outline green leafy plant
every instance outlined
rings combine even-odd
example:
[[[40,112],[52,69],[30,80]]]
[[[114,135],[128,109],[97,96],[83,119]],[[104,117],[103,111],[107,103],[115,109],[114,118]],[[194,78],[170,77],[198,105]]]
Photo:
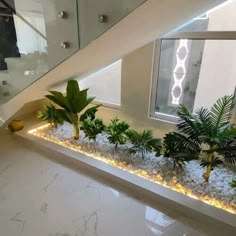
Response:
[[[142,157],[143,160],[145,155],[145,154],[151,152],[151,151],[155,151],[157,154],[155,155],[159,155],[160,154],[161,146],[161,140],[159,139],[153,138],[153,134],[151,130],[143,130],[143,132],[139,133],[138,132],[134,130],[130,130],[128,134],[130,140],[133,146],[128,149],[129,153],[133,154],[137,153],[141,153]]]
[[[129,124],[125,121],[121,121],[117,118],[115,118],[111,120],[111,122],[107,127],[106,131],[108,135],[108,139],[110,143],[115,144],[115,145],[116,150],[119,144],[121,145],[126,143],[128,139],[128,134]]]
[[[69,80],[67,84],[66,95],[64,96],[61,92],[55,91],[48,91],[52,94],[46,96],[47,98],[56,104],[61,107],[61,109],[57,109],[58,113],[63,120],[68,122],[72,124],[73,125],[74,133],[74,139],[79,139],[79,129],[80,121],[81,119],[85,119],[92,111],[96,110],[98,106],[95,106],[86,110],[84,114],[88,114],[87,115],[81,116],[82,111],[94,100],[94,97],[88,97],[87,94],[88,89],[80,90],[78,82],[75,80]]]
[[[94,119],[90,118],[92,117],[87,117],[86,119],[82,121],[81,128],[84,132],[85,133],[85,137],[89,139],[90,140],[96,140],[96,136],[103,131],[104,131],[105,127],[102,120],[98,118]]]
[[[233,181],[230,183],[230,185],[232,188],[236,188],[236,179],[235,180],[231,180]]]
[[[201,160],[201,165],[206,168],[203,175],[204,179],[208,182],[211,172],[217,165],[221,164],[223,160],[230,163],[236,163],[236,147],[235,142],[236,130],[230,122],[231,114],[234,105],[233,102],[233,96],[224,96],[216,101],[216,102],[210,109],[202,108],[198,109],[193,115],[185,106],[181,105],[177,113],[180,119],[179,125],[177,123],[177,128],[180,133],[177,136],[175,132],[173,135],[177,138],[175,140],[177,147],[180,147],[180,153],[186,156],[191,156],[196,157],[197,153]]]
[[[167,134],[166,134],[163,141],[163,156],[170,158],[172,158],[174,163],[173,170],[174,168],[175,170],[176,166],[182,167],[185,163],[186,162],[194,159],[198,159],[200,151],[200,147],[199,143],[192,140],[190,140],[186,137],[185,136],[175,132],[171,132]]]
[[[91,118],[89,119],[94,120],[96,116],[96,112],[97,112],[99,107],[103,105],[100,104],[98,105],[96,105],[88,109],[80,116],[80,120],[81,122],[88,118]]]
[[[57,127],[58,124],[63,124],[64,121],[60,115],[60,114],[56,108],[53,104],[51,104],[46,106],[45,106],[43,110],[42,111],[38,111],[37,116],[37,117],[39,120],[48,122],[51,126],[53,126]]]

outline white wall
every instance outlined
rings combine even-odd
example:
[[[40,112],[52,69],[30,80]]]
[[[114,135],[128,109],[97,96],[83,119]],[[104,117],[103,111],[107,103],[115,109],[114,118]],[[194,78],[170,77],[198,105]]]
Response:
[[[4,105],[4,111],[7,118],[14,114],[21,106],[30,101],[42,98],[46,93],[47,90],[64,82],[68,78],[72,76],[82,76],[105,66],[109,64],[140,47],[150,42],[168,32],[185,21],[224,1],[222,0],[197,0],[180,0],[176,1],[170,0],[149,0],[141,6],[92,43],[88,46],[78,52],[28,88]],[[145,77],[143,79],[148,81],[151,78]]]
[[[120,60],[99,71],[92,75],[80,80],[80,85],[82,89],[86,88],[90,88],[88,92],[89,96],[94,96],[96,97],[96,101],[105,103],[113,105],[120,106],[121,102],[121,70],[122,60]]]
[[[164,122],[149,118],[149,108],[150,88],[152,76],[152,59],[154,47],[154,43],[151,43],[133,52],[128,55],[123,59],[122,68],[121,100],[121,109],[120,116],[126,119],[130,122],[132,127],[138,130],[147,129],[154,129],[156,135],[161,137],[167,132],[175,128],[174,126]]]
[[[88,93],[89,96],[96,97],[95,101],[104,103],[108,105],[111,105],[120,106],[121,102],[121,72],[122,60],[118,60],[110,65],[90,75],[87,75],[82,78],[78,78],[80,89],[84,89],[89,88]],[[58,86],[54,87],[53,89],[57,91],[65,91],[66,87],[66,82],[65,84]]]
[[[194,105],[194,109],[198,108],[202,106],[206,107],[210,107],[218,98],[225,95],[229,95],[234,94],[236,83],[236,40],[207,40],[205,43],[202,62],[196,96]],[[226,6],[226,4],[216,10],[209,13],[209,22],[208,31],[231,31],[236,30],[236,0],[232,0]]]

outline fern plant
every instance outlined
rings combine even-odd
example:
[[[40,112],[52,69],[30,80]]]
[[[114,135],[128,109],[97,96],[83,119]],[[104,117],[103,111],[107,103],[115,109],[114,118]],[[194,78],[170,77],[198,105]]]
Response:
[[[130,154],[141,153],[142,159],[144,159],[145,154],[151,152],[151,151],[155,151],[157,154],[155,155],[159,155],[160,154],[161,146],[161,140],[153,137],[153,134],[151,130],[143,130],[143,132],[139,133],[138,132],[134,130],[130,130],[128,134],[130,140],[132,144],[132,148],[131,146],[128,150]]]
[[[42,121],[46,121],[48,123],[52,126],[57,127],[58,124],[63,124],[64,121],[63,120],[55,106],[52,104],[45,106],[43,110],[42,111],[38,111],[37,116],[38,119]]]
[[[109,125],[107,126],[106,131],[108,135],[108,139],[110,143],[115,144],[115,149],[117,149],[119,144],[121,145],[126,143],[128,139],[128,134],[129,124],[125,121],[121,121],[117,118],[113,118],[115,119],[112,119]]]
[[[177,113],[181,121],[177,124],[177,128],[180,133],[173,133],[172,137],[175,141],[171,155],[182,155],[189,158],[196,158],[196,156],[201,157],[201,165],[206,168],[203,175],[204,179],[208,182],[212,170],[218,165],[222,163],[221,156],[225,162],[236,163],[236,147],[235,142],[236,130],[230,122],[231,114],[234,105],[233,102],[233,96],[224,96],[216,101],[216,102],[210,109],[202,108],[198,109],[193,115],[185,106],[181,105]]]
[[[90,118],[92,117],[87,117],[86,119],[82,121],[81,128],[85,134],[85,137],[89,139],[90,140],[96,140],[97,135],[103,131],[104,131],[105,127],[102,120],[98,118],[94,119]]]
[[[63,120],[68,122],[72,124],[73,125],[74,135],[74,139],[79,139],[79,131],[80,119],[85,119],[87,115],[81,116],[82,111],[93,101],[95,97],[88,97],[87,94],[88,89],[80,90],[78,82],[75,80],[69,80],[67,84],[66,93],[65,97],[61,92],[55,91],[48,91],[52,94],[46,95],[46,99],[47,98],[56,104],[61,107],[61,109],[57,109],[57,111],[60,116]],[[84,114],[88,114],[92,111],[98,107],[99,106],[95,106],[86,110]]]

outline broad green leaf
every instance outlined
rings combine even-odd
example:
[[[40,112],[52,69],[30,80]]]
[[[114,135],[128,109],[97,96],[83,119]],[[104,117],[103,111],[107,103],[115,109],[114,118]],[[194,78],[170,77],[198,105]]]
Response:
[[[82,91],[80,91],[78,82],[75,80],[69,80],[67,86],[67,94],[66,98],[69,104],[70,104],[71,110],[73,113],[77,113],[80,112],[78,108],[80,103],[82,102],[82,98],[81,100],[82,95]]]
[[[67,110],[70,110],[70,106],[67,101],[63,94],[59,92],[55,91],[48,91],[53,95],[48,95],[44,96],[46,97],[50,100],[54,102],[54,103]]]
[[[91,120],[94,120],[95,119],[95,115],[98,109],[98,107],[103,106],[100,104],[98,105],[97,105],[87,109],[80,117],[80,121],[82,121],[89,117],[90,117]]]

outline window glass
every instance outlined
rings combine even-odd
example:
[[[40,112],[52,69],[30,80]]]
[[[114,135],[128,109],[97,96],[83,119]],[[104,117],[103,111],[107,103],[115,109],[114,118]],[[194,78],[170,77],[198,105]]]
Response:
[[[176,112],[179,105],[183,104],[189,108],[192,111],[201,106],[210,107],[218,98],[227,94],[234,94],[236,82],[235,74],[236,74],[236,40],[194,40],[182,39],[180,40],[162,40],[158,78],[156,98],[156,112],[163,113],[169,115],[176,116]]]
[[[196,18],[172,31],[156,43],[158,45],[154,62],[153,85],[151,99],[151,116],[167,121],[176,122],[177,118],[176,113],[180,104],[183,104],[192,112],[201,107],[209,107],[213,105],[217,99],[225,95],[235,94],[236,78],[236,13],[236,0],[229,0]]]

